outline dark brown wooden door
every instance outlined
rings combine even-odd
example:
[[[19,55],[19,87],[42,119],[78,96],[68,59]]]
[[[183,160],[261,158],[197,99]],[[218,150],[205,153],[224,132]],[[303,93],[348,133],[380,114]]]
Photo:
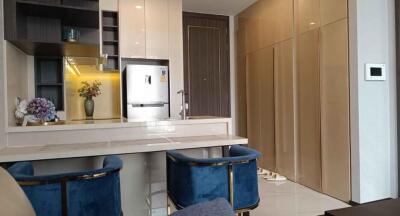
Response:
[[[230,84],[229,61],[229,18],[225,16],[208,15],[192,13],[184,13],[183,17],[184,49],[184,68],[185,90],[187,93],[187,97],[186,101],[189,105],[189,115],[194,116],[213,116],[230,117]]]

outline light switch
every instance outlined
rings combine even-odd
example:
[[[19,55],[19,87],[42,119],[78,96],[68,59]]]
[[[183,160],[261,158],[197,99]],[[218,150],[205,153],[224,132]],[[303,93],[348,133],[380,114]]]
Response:
[[[366,81],[385,81],[386,79],[386,68],[385,64],[374,64],[368,63],[366,64],[365,73],[365,77]]]

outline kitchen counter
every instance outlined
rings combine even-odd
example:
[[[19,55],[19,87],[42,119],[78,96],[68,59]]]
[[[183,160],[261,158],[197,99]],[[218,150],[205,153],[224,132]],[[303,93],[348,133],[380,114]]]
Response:
[[[7,144],[0,147],[0,162],[7,162],[25,160],[38,160],[95,156],[114,154],[124,154],[141,153],[179,149],[205,148],[241,144],[247,144],[247,139],[239,137],[232,136],[232,131],[231,118],[198,117],[187,120],[170,119],[155,121],[144,121],[128,122],[125,120],[109,120],[111,121],[96,120],[80,122],[68,122],[63,125],[19,127],[9,127],[7,131]]]
[[[73,144],[39,146],[27,147],[9,147],[0,149],[0,163],[5,162],[28,161],[38,160],[57,159],[83,157],[109,155],[115,155],[163,151],[177,149],[185,149],[202,148],[222,146],[228,146],[240,144],[247,144],[247,139],[245,138],[229,135],[211,135],[209,136],[179,137],[171,138],[146,139],[138,140],[112,141],[95,143]]]

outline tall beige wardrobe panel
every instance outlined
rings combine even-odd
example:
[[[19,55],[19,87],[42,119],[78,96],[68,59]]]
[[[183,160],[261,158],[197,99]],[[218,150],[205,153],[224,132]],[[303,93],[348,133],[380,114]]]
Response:
[[[298,33],[302,33],[315,29],[319,28],[321,24],[320,9],[320,0],[295,0],[296,2],[296,7],[297,7],[295,11],[297,11],[296,21],[298,29]]]
[[[261,121],[260,128],[260,137],[261,151],[263,155],[264,168],[271,170],[276,170],[275,136],[275,117],[274,94],[274,60],[273,47],[268,47],[256,52],[260,55],[260,61],[258,65],[258,73],[260,73],[260,114],[259,116]]]
[[[169,59],[169,37],[168,39],[169,31],[169,9],[168,11],[169,4],[169,0],[146,0],[145,9],[146,33],[146,57],[150,59]]]
[[[274,68],[275,90],[275,136],[276,158],[276,170],[281,174],[286,176],[291,180],[295,180],[295,164],[294,131],[294,116],[293,77],[293,40],[288,40],[275,45],[274,50]]]
[[[348,61],[348,26],[347,19],[346,19],[327,25],[321,28],[321,122],[321,127],[322,165],[322,182],[323,192],[347,202],[350,200],[350,158],[349,111],[349,84]]]
[[[146,58],[146,39],[145,16],[145,0],[119,0],[119,12],[120,34],[120,53],[121,57],[126,58]]]
[[[239,55],[237,56],[236,67],[237,68],[236,75],[236,86],[237,90],[236,101],[237,123],[237,134],[238,136],[247,137],[247,108],[246,103],[247,105],[246,97],[247,99],[246,92],[246,55]]]
[[[323,26],[327,24],[335,22],[339,20],[347,17],[348,10],[347,7],[348,4],[347,0],[320,0],[320,4],[321,24]]]
[[[298,172],[297,179],[300,183],[316,190],[321,191],[321,163],[320,120],[320,99],[319,56],[319,29],[317,29],[298,36],[297,65],[297,83],[298,105],[298,155],[297,168]]]
[[[260,94],[259,90],[260,86],[260,73],[258,73],[262,60],[259,54],[255,52],[247,55],[246,62],[247,80],[246,78],[247,84],[246,82],[247,90],[247,134],[249,146],[261,152],[260,139],[260,124],[261,124],[259,116],[260,110]],[[260,162],[259,167],[263,163],[261,158],[259,161]]]
[[[248,100],[248,130],[247,132],[250,146],[255,148],[262,153],[262,157],[260,159],[260,167],[268,169],[275,170],[275,160],[274,127],[274,93],[273,62],[273,47],[268,47],[259,50],[248,55],[247,67],[248,79],[247,84],[248,88],[248,92],[247,96]]]

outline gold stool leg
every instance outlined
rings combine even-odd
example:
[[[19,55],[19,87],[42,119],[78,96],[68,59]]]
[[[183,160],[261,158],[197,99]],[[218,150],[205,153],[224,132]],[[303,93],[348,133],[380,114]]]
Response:
[[[170,216],[172,214],[171,209],[170,200],[169,202],[169,197],[167,197],[167,215]]]

